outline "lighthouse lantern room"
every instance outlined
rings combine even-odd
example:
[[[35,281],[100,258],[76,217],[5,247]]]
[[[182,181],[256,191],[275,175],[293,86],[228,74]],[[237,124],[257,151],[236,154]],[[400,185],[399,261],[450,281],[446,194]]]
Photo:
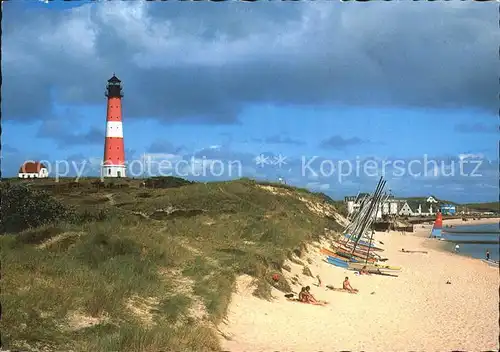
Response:
[[[101,176],[107,178],[111,177],[113,178],[126,177],[126,173],[124,145],[123,135],[121,99],[123,96],[121,82],[114,74],[108,81],[105,94],[107,98],[107,113],[104,155],[103,163],[101,171]]]

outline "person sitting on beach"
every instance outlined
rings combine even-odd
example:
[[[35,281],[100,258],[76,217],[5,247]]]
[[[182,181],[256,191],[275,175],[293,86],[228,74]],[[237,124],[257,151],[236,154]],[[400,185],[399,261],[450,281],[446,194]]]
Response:
[[[368,270],[366,265],[364,266],[363,266],[361,270],[359,272],[360,275],[368,275],[370,274]]]
[[[314,296],[310,293],[310,286],[306,286],[305,288],[305,292],[307,299],[308,302],[311,303],[318,303],[318,302]]]
[[[302,287],[300,292],[298,296],[298,300],[301,302],[307,302],[307,293],[305,287]]]
[[[343,289],[351,293],[356,293],[359,291],[356,289],[352,288],[351,284],[350,286],[349,278],[347,277],[345,277],[345,279],[343,283]]]
[[[309,292],[310,288],[309,286],[305,287],[302,287],[300,292],[298,296],[299,301],[305,303],[314,303],[315,300],[311,293]]]
[[[325,305],[329,303],[326,301],[321,301],[316,299],[310,292],[310,286],[306,286],[305,289],[305,294],[307,298],[307,303],[313,304],[316,305]]]
[[[301,291],[299,294],[299,301],[303,302],[304,303],[309,303],[313,304],[318,302],[316,300],[314,297],[310,292],[310,287],[308,286],[306,287],[302,287]]]

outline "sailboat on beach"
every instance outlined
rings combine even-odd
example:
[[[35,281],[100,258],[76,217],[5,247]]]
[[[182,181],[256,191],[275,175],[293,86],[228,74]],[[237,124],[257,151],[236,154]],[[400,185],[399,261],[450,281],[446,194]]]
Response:
[[[442,239],[442,216],[441,212],[438,212],[438,213],[431,232],[429,238],[438,238]]]
[[[401,267],[384,264],[379,264],[376,262],[388,260],[380,257],[378,253],[383,252],[383,249],[376,246],[373,238],[374,230],[370,231],[371,226],[376,216],[380,204],[384,202],[387,198],[383,193],[386,181],[381,177],[374,193],[370,195],[366,195],[361,201],[358,211],[351,217],[351,221],[348,226],[344,229],[343,234],[339,239],[331,244],[331,249],[322,247],[320,253],[326,256],[325,261],[330,264],[339,267],[350,270],[358,271],[362,269],[374,274],[385,275],[381,270],[401,270]]]

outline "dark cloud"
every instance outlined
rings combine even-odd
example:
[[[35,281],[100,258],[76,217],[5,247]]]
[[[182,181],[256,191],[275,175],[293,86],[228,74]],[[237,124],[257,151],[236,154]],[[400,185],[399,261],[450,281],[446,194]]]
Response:
[[[67,128],[65,123],[59,120],[46,120],[48,121],[43,121],[38,131],[37,136],[43,138],[49,138],[54,140],[57,144],[59,148],[66,148],[70,146],[103,144],[105,139],[105,135],[101,129],[94,127],[92,127],[85,132],[73,132],[73,129]]]
[[[100,2],[63,11],[48,9],[27,9],[20,6],[5,6],[3,26],[3,117],[8,120],[24,121],[45,118],[51,114],[53,100],[62,105],[103,104],[103,90],[107,79],[115,72],[124,82],[126,117],[150,117],[166,121],[227,123],[236,123],[241,110],[249,104],[309,105],[342,104],[353,105],[440,108],[475,108],[495,114],[499,104],[494,94],[498,89],[495,46],[498,42],[496,6],[492,3],[479,6],[473,3],[436,3],[426,7],[418,3],[354,4],[350,6],[331,2],[319,2],[247,4],[241,3],[206,4],[126,2]]]
[[[357,137],[344,138],[344,137],[337,135],[321,141],[319,146],[322,148],[329,149],[342,149],[350,146],[363,144],[368,143],[368,142]]]
[[[162,140],[158,141],[155,141],[151,144],[147,150],[150,153],[170,153],[177,154],[185,150],[185,146],[175,146],[169,142],[167,141]]]
[[[492,124],[478,123],[469,124],[465,123],[460,123],[462,124],[457,124],[455,127],[455,131],[462,133],[498,133],[500,130],[499,131],[499,126],[498,124],[494,125]]]

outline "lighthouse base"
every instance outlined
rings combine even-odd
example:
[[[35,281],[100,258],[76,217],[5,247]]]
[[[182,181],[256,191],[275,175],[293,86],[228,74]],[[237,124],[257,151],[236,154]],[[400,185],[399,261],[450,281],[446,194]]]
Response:
[[[106,178],[122,178],[126,177],[126,167],[123,165],[104,165],[101,170],[101,177]]]

